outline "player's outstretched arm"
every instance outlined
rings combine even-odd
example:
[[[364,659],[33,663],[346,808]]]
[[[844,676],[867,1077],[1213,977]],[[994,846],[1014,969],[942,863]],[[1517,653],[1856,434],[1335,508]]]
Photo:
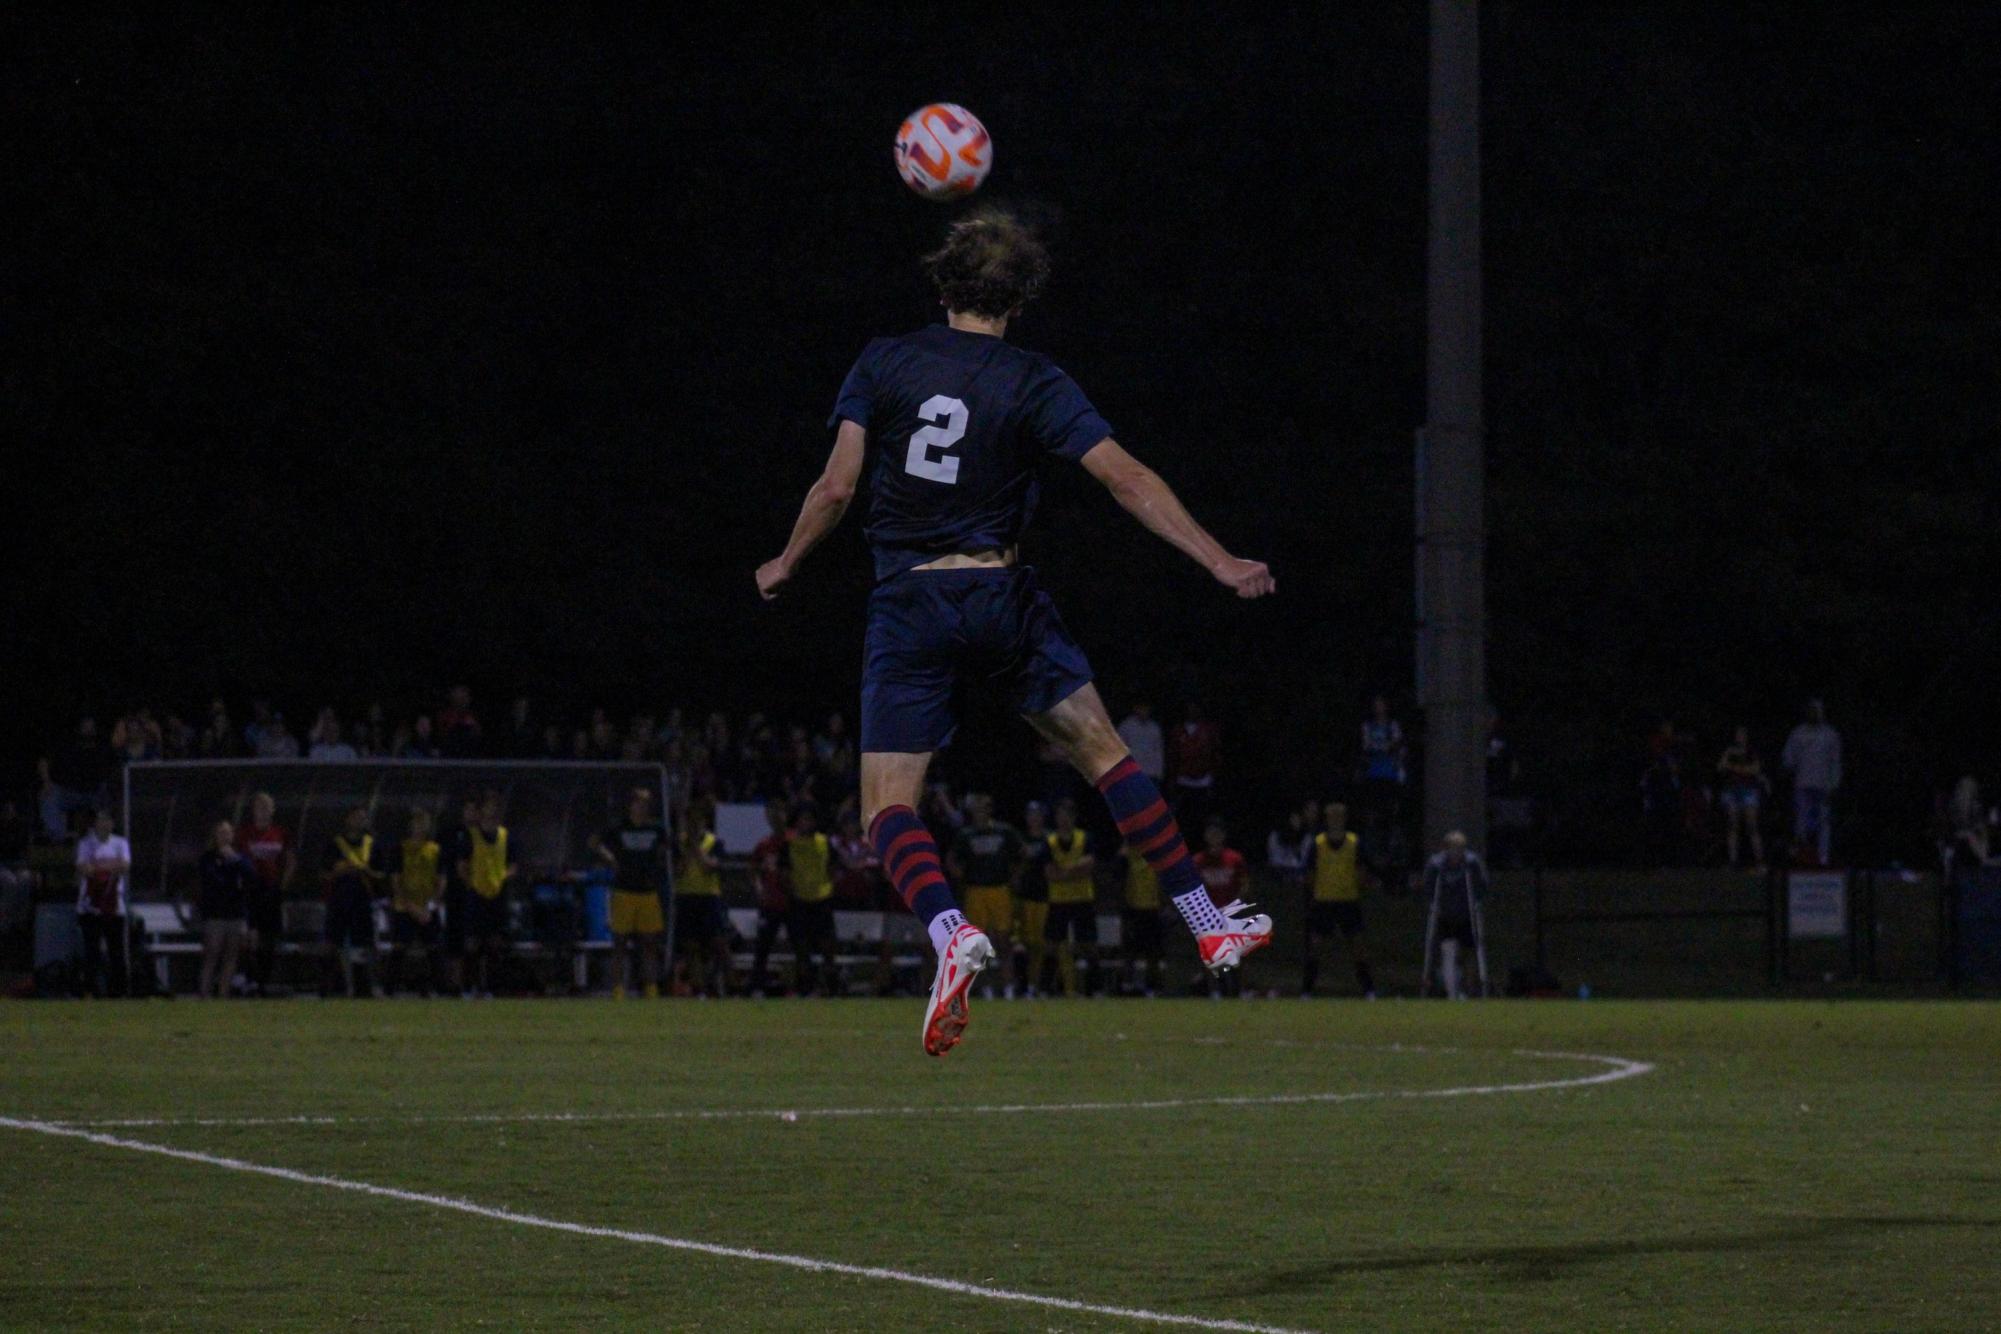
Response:
[[[795,572],[799,562],[839,524],[856,490],[865,454],[866,432],[856,422],[843,420],[823,473],[809,489],[787,546],[779,556],[761,565],[755,574],[758,591],[765,600],[772,600]]]
[[[1085,453],[1080,460],[1087,471],[1110,491],[1116,500],[1145,526],[1201,565],[1241,598],[1254,598],[1275,592],[1275,582],[1265,563],[1232,557],[1192,516],[1164,480],[1108,437]]]

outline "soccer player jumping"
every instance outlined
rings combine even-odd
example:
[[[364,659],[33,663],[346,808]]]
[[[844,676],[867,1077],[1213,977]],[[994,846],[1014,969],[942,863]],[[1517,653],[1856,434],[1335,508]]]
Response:
[[[878,579],[869,601],[861,711],[861,792],[864,818],[887,875],[927,930],[940,958],[922,1028],[925,1052],[940,1056],[956,1045],[968,1022],[970,985],[995,956],[986,934],[965,921],[945,877],[938,847],[915,811],[931,757],[956,731],[951,689],[959,674],[987,680],[1104,795],[1126,843],[1146,859],[1196,937],[1204,965],[1221,973],[1270,940],[1271,920],[1241,902],[1216,906],[1156,785],[1135,764],[1106,713],[1087,661],[1016,549],[1038,499],[1038,469],[1046,456],[1079,462],[1143,525],[1199,563],[1240,598],[1257,598],[1276,589],[1266,564],[1231,556],[1189,513],[1161,478],[1125,451],[1074,382],[1045,357],[1006,344],[1005,328],[1048,278],[1048,254],[1031,231],[1003,211],[982,210],[953,225],[945,245],[923,262],[949,316],[946,324],[868,343],[842,386],[830,423],[838,432],[823,473],[808,491],[785,551],[756,570],[759,593],[774,599],[809,552],[839,524],[869,463],[871,492],[866,528]]]

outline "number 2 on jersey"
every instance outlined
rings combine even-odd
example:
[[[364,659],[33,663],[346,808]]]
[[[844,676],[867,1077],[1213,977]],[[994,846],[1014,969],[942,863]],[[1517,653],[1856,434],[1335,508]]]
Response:
[[[948,452],[965,436],[969,416],[967,407],[961,400],[944,395],[935,395],[923,403],[918,414],[920,419],[930,423],[913,433],[908,446],[905,468],[911,475],[946,484],[956,484],[961,458]]]

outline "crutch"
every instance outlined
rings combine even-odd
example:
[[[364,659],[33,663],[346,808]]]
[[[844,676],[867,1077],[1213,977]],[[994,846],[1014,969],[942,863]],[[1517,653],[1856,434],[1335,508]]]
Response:
[[[1428,997],[1433,973],[1432,957],[1435,942],[1443,880],[1442,875],[1433,891],[1427,919],[1420,989],[1420,998]]]
[[[1481,998],[1490,998],[1484,934],[1484,918],[1482,908],[1472,884],[1472,875],[1467,876],[1467,893],[1470,919],[1473,929]]]
[[[132,997],[135,993],[133,974],[134,961],[130,945],[134,923],[129,910],[129,903],[121,903],[119,940],[118,944],[125,989],[122,997]],[[111,991],[107,979],[107,995]]]

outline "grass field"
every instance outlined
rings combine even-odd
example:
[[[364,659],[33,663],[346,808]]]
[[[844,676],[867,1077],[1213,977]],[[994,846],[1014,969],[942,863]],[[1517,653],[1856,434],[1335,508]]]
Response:
[[[1150,1328],[1141,1312],[1273,1328],[1994,1329],[2001,1294],[2001,1007],[1966,1004],[1061,1002],[982,1006],[967,1044],[942,1063],[919,1055],[913,1002],[415,1003],[19,1004],[0,1007],[0,1217],[0,1322],[9,1328],[636,1327],[777,1330],[1066,1330]],[[881,1275],[809,1269],[774,1255],[886,1269]],[[675,1248],[679,1240],[743,1249],[744,1255]],[[1006,1295],[1054,1297],[1085,1308],[1029,1304]],[[919,1276],[993,1290],[943,1292]]]

